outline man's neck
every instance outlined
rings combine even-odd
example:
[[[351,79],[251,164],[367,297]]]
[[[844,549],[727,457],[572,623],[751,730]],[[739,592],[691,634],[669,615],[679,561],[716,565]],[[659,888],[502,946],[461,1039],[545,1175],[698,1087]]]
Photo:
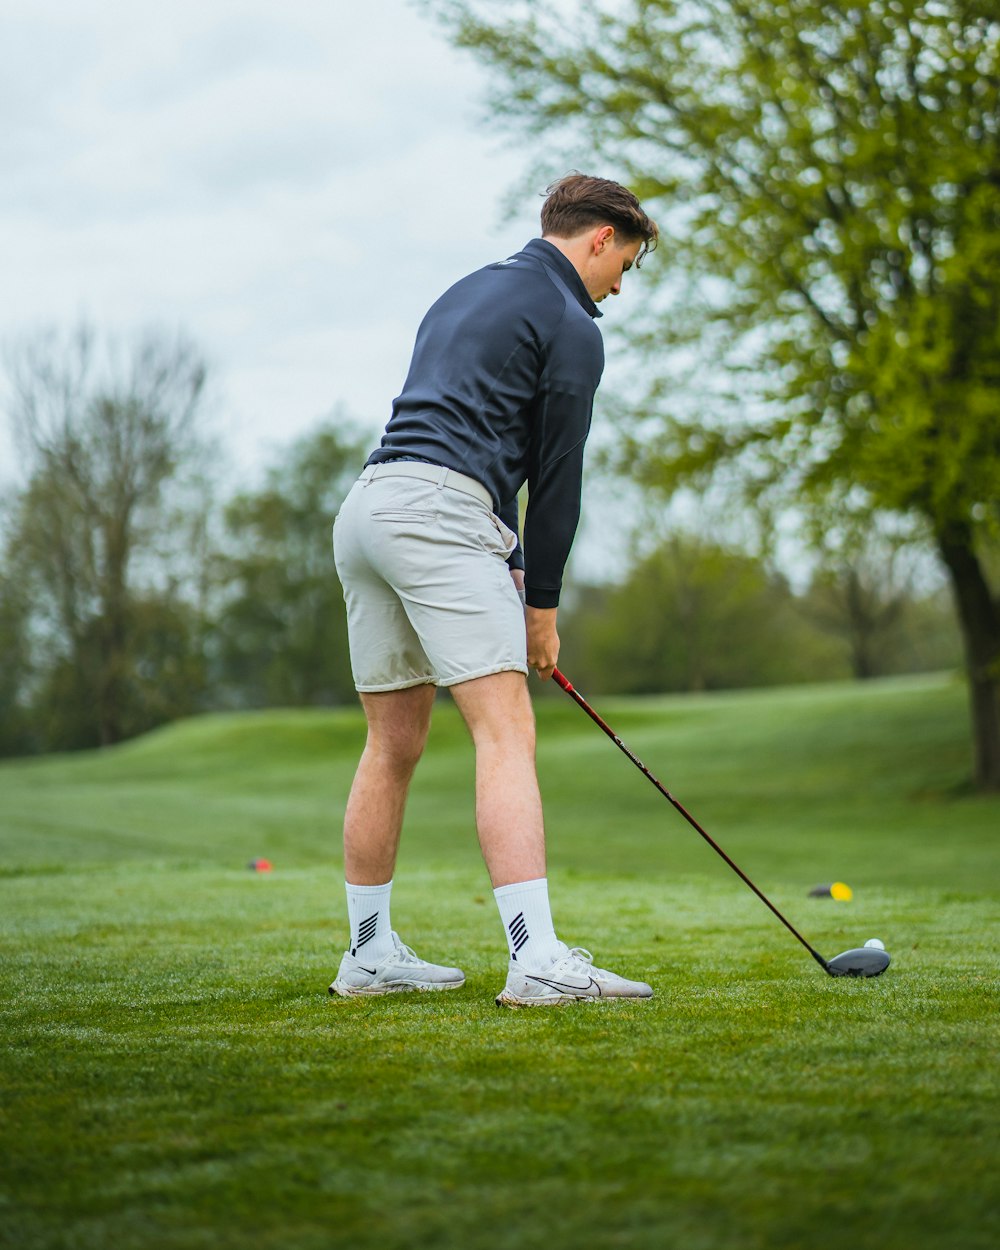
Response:
[[[550,235],[542,235],[543,240],[553,246],[569,260],[580,277],[584,280],[586,263],[591,253],[590,238],[586,235],[581,235],[574,238],[566,238]]]

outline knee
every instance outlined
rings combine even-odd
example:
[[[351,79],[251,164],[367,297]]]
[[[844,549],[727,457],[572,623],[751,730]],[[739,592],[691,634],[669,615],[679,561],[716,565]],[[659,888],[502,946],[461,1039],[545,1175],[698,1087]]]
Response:
[[[467,725],[478,755],[484,752],[499,753],[513,758],[525,755],[533,756],[535,747],[535,726],[533,706],[523,674],[511,670],[472,680],[453,687],[451,693]]]
[[[534,755],[536,743],[535,721],[529,705],[526,712],[482,719],[469,729],[477,751],[500,751],[512,755]]]
[[[427,731],[403,733],[396,732],[384,733],[369,733],[365,751],[375,759],[380,767],[391,772],[394,776],[406,778],[412,774],[423,753],[427,737]]]

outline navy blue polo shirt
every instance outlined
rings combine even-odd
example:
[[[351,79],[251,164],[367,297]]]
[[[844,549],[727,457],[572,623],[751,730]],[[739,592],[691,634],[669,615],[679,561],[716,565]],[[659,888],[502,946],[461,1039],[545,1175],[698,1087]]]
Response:
[[[400,457],[414,457],[446,466],[477,480],[490,491],[495,512],[513,529],[517,529],[517,493],[526,482],[529,494],[523,528],[523,562],[527,603],[540,609],[558,606],[563,572],[580,516],[583,453],[604,361],[602,337],[594,319],[601,315],[571,262],[548,241],[533,238],[520,253],[464,277],[435,302],[420,325],[409,371],[380,445],[366,463],[373,464]],[[510,561],[515,568],[523,566],[520,551]]]

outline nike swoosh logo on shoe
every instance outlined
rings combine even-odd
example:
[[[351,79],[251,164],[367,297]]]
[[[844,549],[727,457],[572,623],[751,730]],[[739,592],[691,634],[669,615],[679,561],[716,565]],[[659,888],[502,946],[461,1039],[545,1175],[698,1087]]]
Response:
[[[376,969],[368,969],[362,965],[358,964],[358,969],[361,971],[373,976],[376,975]]]
[[[560,992],[569,993],[583,997],[599,997],[603,995],[600,986],[592,977],[588,979],[587,985],[572,985],[551,980],[532,974],[525,973],[525,979],[534,981],[554,989]]]

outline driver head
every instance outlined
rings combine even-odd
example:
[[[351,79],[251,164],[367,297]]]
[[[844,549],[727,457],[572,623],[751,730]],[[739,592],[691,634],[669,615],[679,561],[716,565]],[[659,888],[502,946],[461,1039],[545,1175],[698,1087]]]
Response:
[[[889,953],[881,949],[865,947],[848,950],[826,962],[826,971],[833,976],[873,977],[880,975],[889,965],[891,961]]]

